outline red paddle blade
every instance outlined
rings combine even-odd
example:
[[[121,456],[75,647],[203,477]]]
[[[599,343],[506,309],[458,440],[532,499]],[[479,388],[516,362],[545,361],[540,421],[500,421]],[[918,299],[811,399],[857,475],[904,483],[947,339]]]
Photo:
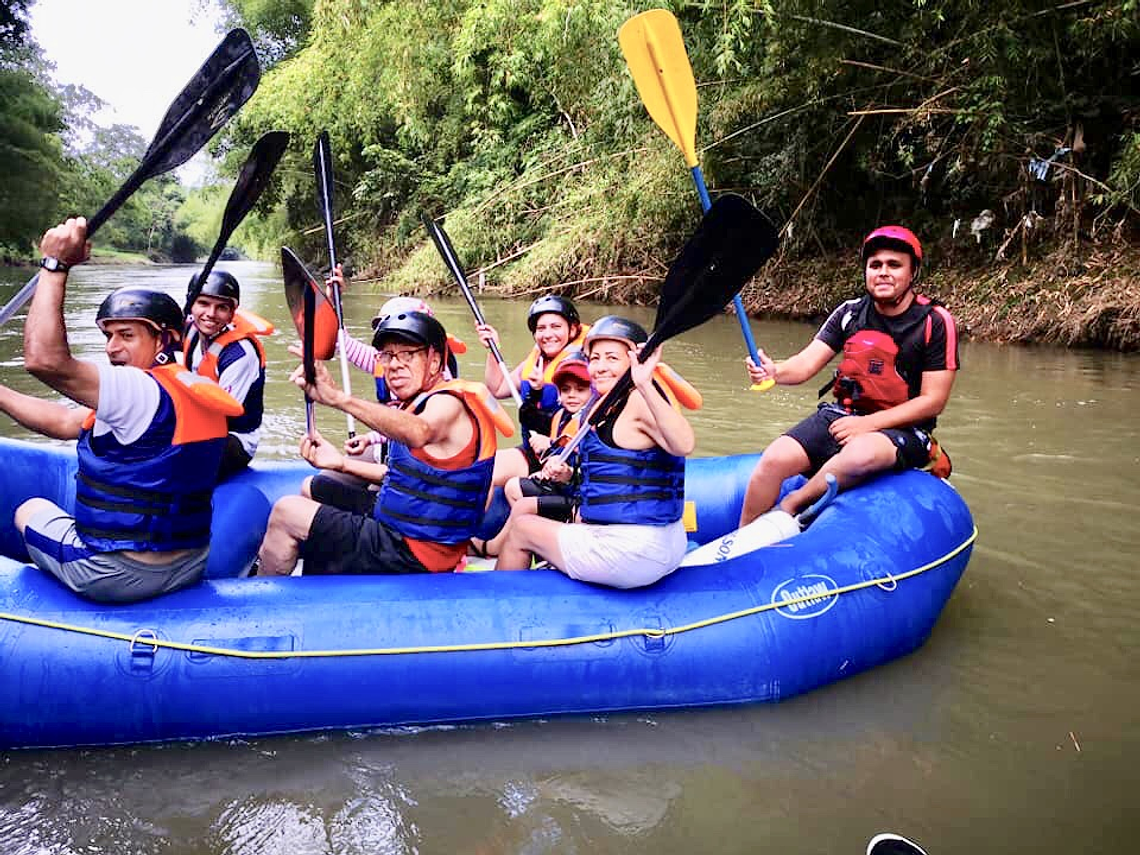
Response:
[[[339,330],[335,309],[328,301],[320,284],[290,248],[282,246],[281,255],[286,299],[296,330],[304,343],[307,329],[312,330],[312,341],[313,359],[324,361],[334,358]],[[314,305],[311,323],[306,324],[305,307],[306,291],[312,291]]]

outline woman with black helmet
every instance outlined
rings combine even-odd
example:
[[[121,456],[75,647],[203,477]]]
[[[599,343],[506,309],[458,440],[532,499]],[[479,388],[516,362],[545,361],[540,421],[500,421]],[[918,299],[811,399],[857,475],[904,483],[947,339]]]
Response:
[[[861,257],[866,294],[837,306],[807,348],[778,364],[760,350],[760,366],[748,361],[748,371],[753,384],[769,378],[782,385],[797,385],[815,377],[840,350],[844,357],[819,397],[832,393],[836,400],[820,404],[816,412],[770,444],[751,476],[743,503],[741,526],[749,523],[775,506],[784,479],[801,473],[811,476],[808,482],[781,500],[779,512],[796,515],[826,493],[826,475],[833,474],[842,490],[885,470],[923,467],[933,462],[936,475],[947,462],[930,433],[947,403],[959,365],[957,332],[953,317],[942,305],[913,291],[923,258],[922,244],[908,228],[887,225],[871,232],[863,242]]]
[[[151,598],[192,584],[202,577],[209,551],[212,497],[227,435],[227,417],[240,413],[241,405],[214,383],[190,374],[174,359],[182,338],[184,316],[177,302],[162,292],[129,286],[113,292],[101,303],[95,320],[106,339],[107,365],[74,358],[69,349],[62,311],[68,267],[87,260],[86,221],[78,217],[47,231],[40,244],[44,267],[25,327],[25,366],[30,373],[81,406],[76,409],[0,388],[0,406],[27,427],[54,438],[79,440],[74,516],[45,498],[30,498],[17,508],[14,521],[35,564],[81,596],[101,602],[129,602]]]
[[[653,377],[661,356],[660,347],[640,363],[635,356],[649,337],[637,323],[615,316],[599,318],[585,339],[590,375],[599,396],[605,396],[627,370],[632,371],[633,387],[625,401],[587,433],[579,447],[581,482],[577,523],[563,523],[537,516],[519,516],[511,521],[495,569],[524,569],[530,566],[531,555],[537,555],[572,578],[618,588],[647,586],[673,571],[684,557],[687,545],[683,522],[685,457],[695,449],[695,438],[691,425]]]
[[[240,287],[237,279],[227,271],[212,270],[203,281],[198,273],[191,277],[187,292],[188,319],[183,344],[183,362],[189,369],[216,382],[243,405],[243,413],[229,420],[229,437],[218,480],[225,480],[246,468],[256,452],[260,437],[264,406],[266,355],[259,338],[275,332],[272,324],[248,311],[239,309]]]
[[[549,433],[553,416],[559,409],[558,390],[552,379],[563,359],[580,349],[589,327],[582,324],[577,310],[572,301],[559,295],[546,295],[533,301],[528,310],[527,323],[535,344],[528,356],[511,372],[511,381],[522,394],[523,404],[518,411],[523,441],[517,448],[501,450],[496,463],[494,485],[501,486],[513,477],[524,477],[541,466],[540,455],[543,449],[532,442],[532,438],[545,438]],[[491,343],[499,344],[499,334],[491,324],[476,324],[476,330],[481,341],[488,350],[484,382],[496,398],[505,399],[511,396],[510,385],[490,351]]]

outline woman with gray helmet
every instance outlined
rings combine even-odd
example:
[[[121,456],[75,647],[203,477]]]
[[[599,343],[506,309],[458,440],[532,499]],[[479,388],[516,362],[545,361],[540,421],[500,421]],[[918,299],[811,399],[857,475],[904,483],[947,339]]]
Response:
[[[577,308],[572,301],[559,295],[545,295],[531,302],[527,315],[527,324],[534,340],[534,348],[511,373],[509,383],[490,351],[491,343],[499,344],[499,334],[491,324],[476,324],[477,335],[488,350],[484,382],[498,399],[510,398],[511,383],[519,390],[524,401],[518,413],[523,442],[516,448],[503,449],[497,458],[494,479],[495,486],[504,486],[512,477],[524,477],[541,467],[540,457],[546,446],[553,416],[559,409],[558,390],[553,378],[562,360],[580,349],[590,326],[582,324]]]
[[[589,430],[579,449],[581,455],[578,523],[563,523],[537,516],[519,516],[511,522],[495,569],[526,569],[536,555],[572,578],[618,588],[647,586],[675,570],[684,556],[687,545],[683,522],[685,457],[695,449],[695,437],[691,425],[654,380],[654,370],[660,362],[660,347],[640,363],[636,356],[649,337],[637,323],[609,315],[596,321],[585,340],[591,378],[599,396],[604,397],[628,369],[632,373],[633,389],[613,413]]]

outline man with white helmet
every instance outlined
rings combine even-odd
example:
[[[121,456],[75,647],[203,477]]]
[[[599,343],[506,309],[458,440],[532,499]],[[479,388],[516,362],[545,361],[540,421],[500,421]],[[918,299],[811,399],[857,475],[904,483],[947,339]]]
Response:
[[[820,396],[830,392],[836,397],[769,445],[749,479],[740,524],[746,525],[775,506],[784,480],[799,473],[811,476],[806,484],[788,494],[779,504],[783,513],[798,514],[827,492],[826,475],[834,475],[840,489],[851,487],[882,471],[922,467],[933,461],[935,472],[948,474],[948,463],[930,434],[947,403],[959,365],[957,329],[952,315],[939,303],[913,291],[923,257],[922,244],[908,228],[886,225],[870,233],[864,240],[861,254],[866,294],[837,306],[807,348],[777,364],[761,350],[759,366],[748,360],[748,371],[753,384],[770,379],[781,385],[797,385],[815,377],[840,350],[845,356]]]

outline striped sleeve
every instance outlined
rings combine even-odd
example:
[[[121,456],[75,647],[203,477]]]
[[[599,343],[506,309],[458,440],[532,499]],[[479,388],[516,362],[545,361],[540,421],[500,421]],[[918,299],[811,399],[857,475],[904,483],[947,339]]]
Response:
[[[344,353],[349,362],[370,374],[374,373],[377,356],[377,350],[346,333],[343,340],[345,344]]]

